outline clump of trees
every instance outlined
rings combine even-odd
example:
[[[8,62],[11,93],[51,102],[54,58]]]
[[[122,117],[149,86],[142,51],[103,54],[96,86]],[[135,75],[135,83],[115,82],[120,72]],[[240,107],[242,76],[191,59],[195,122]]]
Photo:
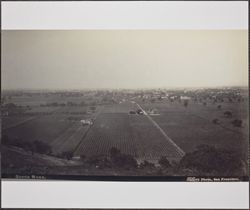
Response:
[[[3,145],[12,146],[18,147],[24,149],[25,151],[29,151],[33,153],[45,154],[48,155],[52,154],[52,150],[50,146],[44,142],[40,141],[25,141],[21,139],[17,138],[15,139],[7,137],[9,136],[3,135],[2,139],[2,143]]]
[[[81,161],[83,166],[89,168],[93,167],[99,169],[106,169],[119,171],[120,170],[125,170],[127,171],[132,170],[136,173],[156,175],[168,175],[174,173],[180,175],[219,175],[231,175],[240,173],[244,174],[246,170],[246,166],[243,160],[242,155],[234,151],[207,145],[200,145],[193,151],[185,154],[179,162],[177,163],[170,162],[167,156],[162,156],[158,161],[158,163],[153,163],[146,160],[139,164],[136,159],[131,155],[122,153],[119,149],[112,147],[107,155],[96,155],[88,157],[81,155],[79,161]],[[20,139],[12,139],[5,135],[3,135],[1,144],[19,147],[25,150],[33,153],[37,153],[51,155],[52,151],[51,147],[46,143],[39,141],[28,142]],[[65,151],[58,155],[58,157],[70,160],[73,158],[73,151]]]
[[[169,175],[174,173],[180,175],[229,175],[243,173],[244,169],[244,164],[240,155],[234,151],[232,151],[207,145],[199,145],[195,151],[184,154],[186,155],[178,162],[170,162],[166,156],[162,156],[158,161],[158,163],[153,163],[145,160],[139,164],[134,157],[123,153],[118,149],[114,147],[110,149],[108,155],[100,155],[89,157],[84,156],[81,160],[85,166],[90,167],[94,167],[100,169],[106,169],[118,171],[121,170],[132,170],[136,173],[140,173],[154,175]]]
[[[197,171],[201,174],[208,173],[210,173],[218,175],[231,175],[236,173],[240,171],[243,167],[242,162],[240,155],[233,151],[231,151],[219,148],[215,148],[214,146],[204,145],[200,145],[202,146],[198,146],[196,150],[190,153],[187,153],[181,160],[179,164],[179,167],[187,169],[189,169]]]
[[[112,147],[107,155],[100,155],[88,156],[82,155],[80,156],[80,160],[83,164],[84,165],[88,167],[92,167],[100,169],[116,169],[127,170],[136,169],[138,168],[138,164],[136,160],[133,156],[126,154],[123,153],[118,149],[114,147]]]
[[[113,167],[116,168],[133,169],[138,167],[137,162],[134,158],[133,156],[126,154],[121,153],[121,151],[114,147],[112,148],[111,148],[109,152],[110,156],[110,160]]]
[[[171,166],[170,162],[169,161],[166,157],[167,156],[163,156],[163,158],[162,156],[158,162],[159,164],[162,168],[170,168]]]

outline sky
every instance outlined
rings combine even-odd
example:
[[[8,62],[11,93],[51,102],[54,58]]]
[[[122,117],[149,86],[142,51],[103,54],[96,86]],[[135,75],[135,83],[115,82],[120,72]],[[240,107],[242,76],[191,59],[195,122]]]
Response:
[[[3,30],[2,35],[1,51],[2,49],[1,78],[2,89],[100,89],[110,88],[115,89],[154,88],[191,87],[248,86],[248,30],[242,30]]]

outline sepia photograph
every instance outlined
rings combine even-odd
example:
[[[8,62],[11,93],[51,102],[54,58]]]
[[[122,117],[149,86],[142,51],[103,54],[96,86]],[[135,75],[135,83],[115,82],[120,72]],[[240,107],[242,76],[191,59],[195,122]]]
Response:
[[[248,81],[248,30],[164,30],[3,30],[1,36],[2,69],[1,73],[2,149],[2,178],[27,179],[140,180],[190,181],[212,182],[217,181],[248,181],[248,175],[249,100]]]

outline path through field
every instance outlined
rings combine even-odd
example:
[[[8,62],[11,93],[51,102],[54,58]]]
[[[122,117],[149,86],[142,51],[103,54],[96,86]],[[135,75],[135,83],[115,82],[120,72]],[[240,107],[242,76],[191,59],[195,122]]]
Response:
[[[179,156],[179,158],[183,157],[185,154],[185,152],[176,144],[175,143],[166,133],[151,117],[151,116],[147,114],[147,113],[139,104],[134,101],[131,102],[134,103],[138,106],[138,108],[142,110],[144,114],[153,124],[160,132],[162,134],[173,149],[176,150],[176,151]]]

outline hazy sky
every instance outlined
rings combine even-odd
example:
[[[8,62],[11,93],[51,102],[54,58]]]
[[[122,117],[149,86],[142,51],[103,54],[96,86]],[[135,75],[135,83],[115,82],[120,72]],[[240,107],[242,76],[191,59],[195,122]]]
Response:
[[[16,31],[2,31],[2,89],[26,88],[31,89],[55,89],[108,88],[127,88],[184,87],[217,86],[248,86],[248,32],[244,30],[78,30],[58,31],[54,30]]]

